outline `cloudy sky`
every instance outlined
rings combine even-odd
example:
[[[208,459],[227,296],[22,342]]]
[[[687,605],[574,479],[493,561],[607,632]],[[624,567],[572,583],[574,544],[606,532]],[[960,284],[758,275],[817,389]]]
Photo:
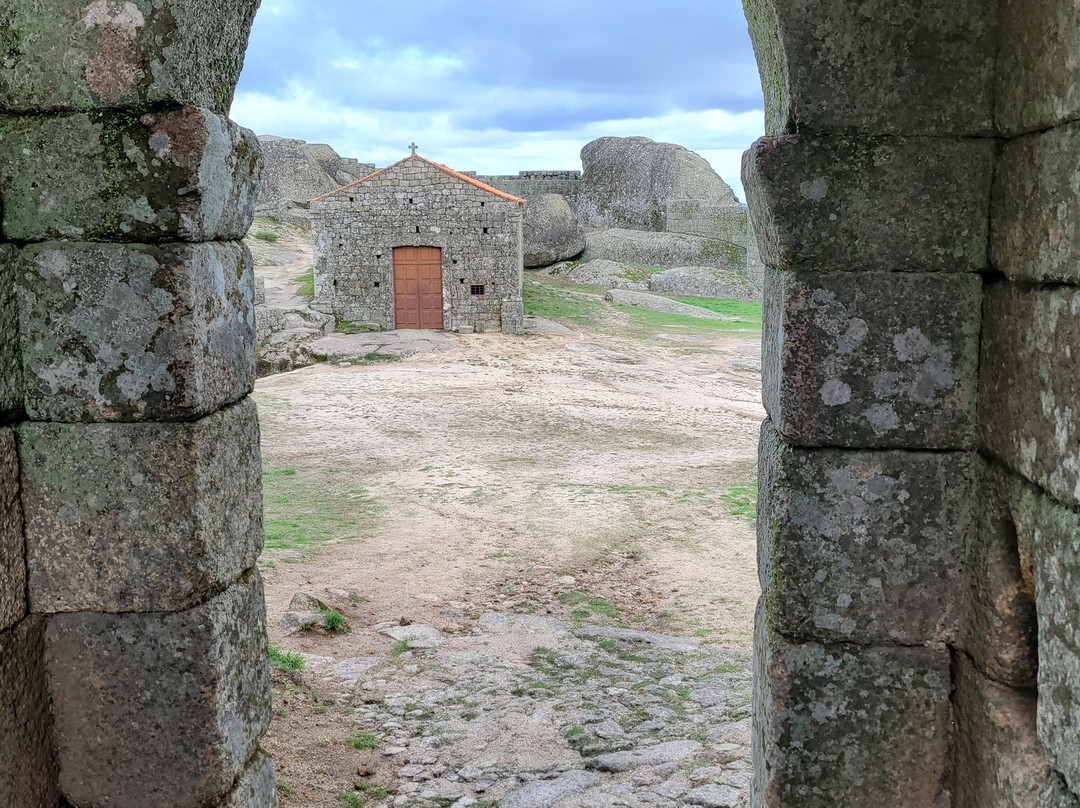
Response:
[[[459,169],[501,174],[534,169],[577,169],[581,146],[598,137],[640,135],[683,145],[704,155],[744,200],[739,178],[739,155],[764,131],[760,84],[739,0],[542,0],[530,3],[499,0],[264,0],[257,18],[232,113],[236,120],[257,132],[329,143],[343,155],[384,166],[408,154],[407,145],[415,139],[424,155]]]

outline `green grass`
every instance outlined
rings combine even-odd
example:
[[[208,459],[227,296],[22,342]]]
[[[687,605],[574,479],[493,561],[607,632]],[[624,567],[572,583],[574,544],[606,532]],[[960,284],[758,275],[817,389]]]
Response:
[[[277,791],[280,797],[285,798],[289,798],[295,795],[294,789],[288,785],[278,780],[277,785]]]
[[[339,320],[336,325],[335,332],[345,334],[359,334],[370,333],[370,329],[364,326],[348,320]]]
[[[350,808],[362,808],[366,802],[366,798],[361,794],[357,792],[346,792],[342,791],[337,793],[337,798]]]
[[[582,590],[578,590],[560,595],[560,601],[565,605],[572,607],[571,616],[575,621],[585,621],[597,616],[601,616],[616,619],[618,615],[616,609],[613,605]]]
[[[756,321],[750,319],[728,320],[708,320],[685,315],[679,315],[660,312],[624,305],[616,305],[612,307],[629,316],[632,325],[640,329],[654,332],[663,329],[678,329],[684,332],[697,333],[701,335],[743,333],[748,335],[752,333],[760,333],[761,327],[760,314]]]
[[[356,735],[347,742],[349,747],[358,750],[368,750],[378,748],[380,744],[378,740],[373,734],[361,733]]]
[[[275,243],[279,240],[280,236],[277,232],[270,230],[261,230],[254,233],[254,238],[263,241],[270,243]]]
[[[722,493],[721,497],[728,505],[732,514],[743,517],[751,521],[755,521],[757,517],[756,509],[758,494],[758,483],[756,479],[747,484],[731,486],[728,490]]]
[[[314,300],[315,293],[314,282],[314,268],[313,267],[292,279],[299,284],[297,291],[298,296],[310,303]]]
[[[692,297],[683,296],[674,298],[680,302],[709,310],[717,313],[736,318],[750,326],[755,326],[760,329],[762,321],[762,304],[758,303],[722,300],[710,298]]]
[[[333,610],[324,614],[323,623],[325,629],[330,632],[345,633],[349,632],[347,620],[344,615],[339,611]]]
[[[288,553],[303,558],[326,543],[360,540],[373,531],[380,509],[363,487],[345,486],[328,475],[301,475],[293,468],[274,469],[268,461],[263,470],[265,549],[273,553]]]
[[[271,665],[274,668],[285,671],[303,671],[305,666],[305,661],[301,655],[297,653],[287,652],[282,651],[271,645],[268,648]]]
[[[530,279],[525,283],[523,291],[525,314],[561,322],[581,325],[588,324],[603,306],[601,296],[596,289],[584,287],[590,291],[580,291],[570,284],[545,283]]]

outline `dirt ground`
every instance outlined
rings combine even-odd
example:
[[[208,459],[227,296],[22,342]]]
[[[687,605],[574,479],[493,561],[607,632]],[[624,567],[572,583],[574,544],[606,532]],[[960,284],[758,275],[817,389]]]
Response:
[[[361,492],[370,518],[351,541],[336,542],[304,557],[270,550],[265,575],[271,626],[297,590],[331,587],[366,597],[364,620],[427,619],[417,594],[506,608],[552,609],[552,604],[534,601],[547,581],[571,574],[631,622],[675,634],[697,634],[722,647],[747,648],[757,587],[753,523],[734,513],[729,497],[752,482],[761,409],[754,340],[718,340],[702,353],[687,356],[579,337],[468,335],[450,352],[364,366],[318,366],[260,381],[257,390],[268,469],[296,470],[295,482]],[[300,650],[322,653],[330,650],[321,638],[308,636]],[[353,655],[348,640],[334,639],[332,652]]]
[[[748,652],[758,588],[752,507],[756,489],[756,446],[761,419],[759,337],[658,335],[654,340],[622,338],[610,321],[598,334],[577,327],[517,337],[494,334],[454,335],[451,349],[390,362],[316,366],[258,381],[255,397],[260,409],[266,486],[268,547],[262,559],[271,645],[331,661],[391,653],[396,643],[370,628],[387,622],[428,624],[450,633],[464,632],[483,611],[544,615],[692,637],[717,648]],[[349,714],[334,711],[330,685],[309,680],[298,687],[276,674],[276,719],[266,742],[282,780],[315,783],[317,795],[282,802],[286,805],[337,805],[330,782],[356,773],[357,753],[333,754],[352,730]],[[284,635],[279,622],[296,592],[309,592],[331,601],[349,618],[351,633]],[[298,265],[280,264],[257,270],[285,290]]]

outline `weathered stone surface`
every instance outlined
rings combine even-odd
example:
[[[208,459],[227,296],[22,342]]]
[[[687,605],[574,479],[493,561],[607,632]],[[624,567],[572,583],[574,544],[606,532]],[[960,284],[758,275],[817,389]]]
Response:
[[[581,189],[574,203],[579,214],[591,227],[663,231],[667,229],[665,219],[666,207],[669,202],[691,200],[713,207],[738,206],[732,190],[715,172],[704,158],[677,144],[656,142],[646,137],[604,137],[588,143],[580,152],[583,169]]]
[[[638,267],[605,259],[596,259],[570,265],[558,265],[545,271],[553,275],[566,276],[575,283],[609,289],[613,288],[628,289],[643,291],[648,288],[648,273]]]
[[[254,134],[207,110],[189,107],[178,110],[143,115],[82,113],[57,117],[10,118],[0,123],[0,138],[6,146],[0,157],[0,197],[3,203],[4,236],[21,241],[42,241],[55,238],[127,242],[200,241],[241,239],[250,227],[258,191],[259,146]]]
[[[1040,282],[1080,282],[1080,185],[1076,180],[1080,173],[1080,124],[1073,124],[1010,141],[1004,147],[995,178],[991,251],[992,263],[1012,279]]]
[[[511,793],[499,801],[500,808],[550,808],[563,800],[588,789],[601,784],[601,778],[597,774],[573,769],[552,780],[544,780],[528,783],[518,790]]]
[[[994,465],[989,465],[984,471],[973,509],[974,518],[965,565],[966,602],[958,646],[968,653],[981,673],[1011,688],[1034,689],[1036,685],[1037,651],[1033,539],[1030,526],[1023,521],[1019,506],[1027,490],[1023,482]]]
[[[66,798],[74,805],[108,805],[114,808],[201,808],[225,797],[257,750],[257,741],[269,722],[271,697],[262,584],[254,570],[220,595],[189,611],[172,614],[113,615],[86,613],[56,615],[50,619],[47,635],[49,686],[53,702],[61,788]]]
[[[982,444],[1014,470],[1042,486],[1067,505],[1080,506],[1080,371],[1080,289],[1058,288],[1024,288],[1004,282],[988,286],[985,305],[980,387]]]
[[[920,645],[933,642],[950,642],[955,638],[966,540],[971,524],[971,498],[974,490],[973,459],[969,454],[804,450],[785,445],[767,420],[762,430],[759,532],[759,566],[770,628],[799,642]]]
[[[1001,30],[996,107],[997,125],[1007,134],[1044,129],[1080,115],[1080,85],[1076,80],[1075,56],[1080,49],[1080,19],[1073,4],[1059,0],[1001,0],[999,14]]]
[[[711,320],[730,320],[734,318],[701,307],[673,300],[667,297],[650,293],[625,289],[611,289],[605,295],[605,299],[617,305],[623,305],[671,314]]]
[[[589,233],[586,238],[587,247],[580,259],[585,262],[602,259],[643,266],[660,267],[670,267],[690,265],[712,267],[734,272],[746,271],[746,249],[743,245],[681,233],[660,233],[614,228]]]
[[[231,104],[258,0],[246,0],[222,5],[214,0],[133,0],[121,4],[102,0],[74,4],[65,0],[29,0],[0,7],[0,21],[5,57],[0,64],[0,111],[41,111],[178,104],[201,106],[226,114]]]
[[[46,684],[44,622],[41,618],[31,617],[10,630],[0,634],[0,805],[16,808],[56,808],[58,798],[56,787],[57,768],[53,752],[49,695]]]
[[[982,284],[976,275],[848,272],[820,273],[771,271],[767,271],[763,333],[763,393],[765,405],[779,432],[798,445],[880,448],[967,449],[977,442],[976,403]]]
[[[576,257],[584,251],[586,246],[585,232],[564,196],[553,194],[545,194],[527,199],[523,229],[524,247],[524,267],[529,268],[546,266]]]
[[[982,676],[966,655],[959,653],[957,663],[956,691],[954,703],[957,723],[957,767],[955,807],[963,808],[1080,808],[1080,800],[1070,793],[1058,775],[1052,770],[1036,731],[1036,697],[1034,693],[1008,689]]]
[[[818,270],[876,270],[920,272],[981,270],[987,265],[988,211],[996,146],[990,139],[970,140],[794,136],[759,139],[743,157],[743,180],[762,258],[767,266],[783,269],[806,267]]]
[[[1035,548],[1035,584],[1038,630],[1039,663],[1038,668],[1038,732],[1055,768],[1063,775],[1074,793],[1080,794],[1080,596],[1080,512],[1063,507],[1038,491],[1029,488],[1020,505],[1020,529],[1029,532]]]
[[[676,267],[663,272],[654,273],[649,280],[650,291],[680,296],[691,296],[750,302],[761,300],[761,291],[743,274],[707,267]]]
[[[833,808],[837,806],[889,806],[893,808],[921,808],[949,804],[949,749],[951,724],[949,652],[942,648],[856,648],[851,646],[791,645],[767,629],[759,612],[755,649],[754,808]]]
[[[152,246],[52,242],[22,250],[19,275],[20,327],[26,410],[34,419],[59,421],[184,420],[204,415],[247,394],[255,379],[254,360],[253,271],[247,249],[238,243]]]
[[[277,808],[278,803],[276,783],[271,758],[260,752],[248,766],[233,791],[219,808]]]
[[[774,133],[833,129],[877,133],[916,134],[991,134],[997,39],[996,14],[980,0],[927,0],[917,3],[896,3],[854,8],[845,0],[748,0],[744,3],[757,56],[765,98],[767,132]]]
[[[253,565],[262,547],[261,476],[257,413],[253,401],[248,400],[195,423],[74,425],[27,423],[20,427],[31,610],[35,612],[78,611],[173,611],[194,605]]]
[[[260,136],[259,141],[262,148],[264,164],[262,175],[262,187],[258,204],[259,210],[273,210],[304,203],[356,180],[370,172],[349,179],[335,170],[340,166],[341,158],[327,146],[337,159],[337,166],[327,153],[316,146],[301,140],[269,136]],[[333,176],[329,169],[335,169]]]
[[[2,244],[0,248],[0,423],[4,422],[22,408],[21,367],[18,346],[18,306],[15,291],[15,280],[18,251],[11,245]]]
[[[669,763],[677,763],[692,757],[702,748],[699,742],[691,740],[667,741],[666,742],[625,751],[612,752],[587,759],[585,763],[587,768],[605,772],[623,772],[646,766],[651,767]]]
[[[22,513],[19,497],[19,463],[14,433],[9,429],[0,429],[0,631],[4,631],[23,618],[26,612],[26,568],[24,546]]]

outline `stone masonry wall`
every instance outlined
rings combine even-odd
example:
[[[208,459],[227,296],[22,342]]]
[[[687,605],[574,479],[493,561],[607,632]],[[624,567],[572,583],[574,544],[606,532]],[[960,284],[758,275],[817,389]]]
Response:
[[[315,308],[343,319],[395,329],[393,248],[403,246],[429,246],[443,249],[444,324],[447,329],[471,326],[483,331],[523,332],[522,291],[523,274],[522,211],[520,203],[503,198],[463,180],[419,156],[411,157],[360,183],[340,190],[312,204],[315,245]],[[483,294],[473,294],[477,286],[483,286]]]
[[[580,171],[523,171],[516,175],[473,175],[481,182],[497,189],[521,198],[526,198],[546,194],[559,194],[571,200],[580,193],[582,175]]]
[[[267,808],[276,802],[273,772],[258,745],[271,713],[261,583],[254,565],[262,544],[258,421],[249,393],[254,381],[253,272],[242,238],[250,223],[257,192],[259,152],[255,137],[226,118],[258,0],[221,4],[208,0],[44,1],[0,4],[0,296],[0,807],[110,806],[114,808]]]
[[[762,434],[759,566],[764,594],[756,626],[755,807],[875,806],[972,808],[1080,807],[1080,416],[1080,77],[1080,23],[1069,0],[898,2],[856,16],[842,0],[751,0],[746,7],[765,90],[768,135],[745,155],[744,178],[767,276],[763,358],[764,397],[769,417]]]

